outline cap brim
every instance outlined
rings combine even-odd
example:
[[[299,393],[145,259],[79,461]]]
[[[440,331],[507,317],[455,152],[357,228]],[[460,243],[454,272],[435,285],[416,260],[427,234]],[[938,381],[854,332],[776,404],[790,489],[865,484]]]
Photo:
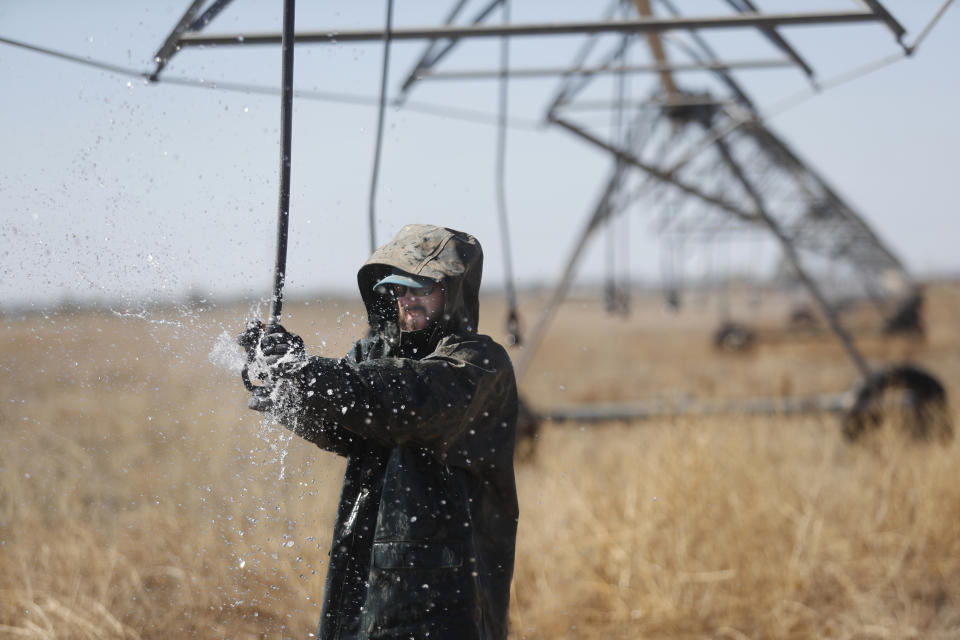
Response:
[[[392,284],[401,285],[413,288],[421,288],[426,287],[427,283],[416,280],[410,277],[399,274],[391,274],[377,282],[373,287],[374,292],[375,291],[382,286]]]

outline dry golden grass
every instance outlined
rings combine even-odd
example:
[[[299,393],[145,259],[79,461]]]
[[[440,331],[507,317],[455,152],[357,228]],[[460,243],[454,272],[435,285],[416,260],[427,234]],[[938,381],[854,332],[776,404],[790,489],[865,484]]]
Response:
[[[100,312],[0,318],[0,352],[4,381],[0,396],[0,638],[305,638],[317,623],[329,537],[343,462],[285,434],[245,408],[245,393],[234,375],[210,363],[209,354],[221,332],[237,333],[249,312],[245,308],[142,313],[138,318]],[[956,463],[958,445],[919,445],[905,441],[890,424],[866,442],[851,447],[840,439],[835,416],[664,419],[631,425],[553,425],[542,430],[535,459],[518,469],[521,515],[511,617],[513,638],[960,638],[960,472]],[[565,307],[521,386],[534,407],[706,395],[728,397],[844,390],[856,377],[837,346],[824,336],[788,337],[776,331],[777,313],[769,312],[759,346],[749,354],[723,357],[708,347],[715,318],[695,308],[669,317],[650,299],[629,319],[605,317],[596,302],[572,302]],[[862,338],[872,363],[910,358],[939,375],[955,400],[960,392],[960,288],[943,284],[930,290],[927,341]],[[288,304],[289,327],[337,355],[362,331],[356,304],[329,301],[321,305]],[[482,329],[499,336],[500,308],[495,301],[486,307]],[[532,320],[538,301],[526,301],[524,317]]]

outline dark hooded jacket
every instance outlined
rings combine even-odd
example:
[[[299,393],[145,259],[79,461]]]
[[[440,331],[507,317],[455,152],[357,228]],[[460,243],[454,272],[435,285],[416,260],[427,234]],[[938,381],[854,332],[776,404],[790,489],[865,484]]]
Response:
[[[279,381],[277,415],[288,428],[322,448],[348,458],[335,526],[318,637],[324,639],[370,638],[505,639],[507,619],[518,511],[512,460],[518,404],[515,378],[507,352],[490,338],[476,333],[483,254],[478,241],[465,233],[427,225],[408,225],[389,243],[378,249],[358,273],[358,283],[373,329],[371,337],[358,341],[344,359],[310,357]],[[392,268],[413,276],[443,280],[445,291],[444,316],[429,329],[404,334],[397,330],[396,302],[372,289]]]

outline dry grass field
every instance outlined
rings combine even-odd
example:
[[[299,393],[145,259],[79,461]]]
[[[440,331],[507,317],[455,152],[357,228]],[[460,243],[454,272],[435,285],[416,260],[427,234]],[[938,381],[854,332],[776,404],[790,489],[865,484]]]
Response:
[[[343,465],[339,458],[289,437],[248,409],[238,378],[224,366],[223,337],[238,333],[251,309],[208,309],[29,314],[0,316],[0,638],[304,638],[316,629],[327,548]],[[890,424],[865,441],[851,446],[840,437],[836,416],[667,418],[628,424],[546,424],[533,459],[517,467],[521,512],[511,623],[514,638],[960,638],[960,445],[910,443]],[[716,316],[696,304],[666,315],[659,300],[647,299],[627,318],[605,316],[598,301],[574,300],[563,308],[521,386],[535,409],[593,402],[795,394],[846,390],[856,374],[829,336],[785,334],[777,306],[754,310],[766,323],[758,345],[747,354],[718,354],[709,345]],[[859,338],[873,364],[908,359],[938,374],[958,406],[960,384],[960,285],[940,284],[929,288],[926,340]],[[355,302],[287,303],[287,326],[330,354],[341,354],[363,328]],[[503,318],[499,301],[488,301],[480,329],[498,336]],[[524,300],[523,315],[531,323],[539,302]]]

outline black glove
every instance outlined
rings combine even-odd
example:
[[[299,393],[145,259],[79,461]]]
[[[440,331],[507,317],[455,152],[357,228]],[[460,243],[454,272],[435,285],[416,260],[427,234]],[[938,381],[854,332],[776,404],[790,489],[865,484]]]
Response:
[[[294,365],[300,364],[306,358],[303,340],[297,335],[289,332],[279,324],[270,324],[264,329],[259,341],[259,345],[263,363],[270,369],[271,373],[281,373]]]
[[[236,339],[237,343],[244,349],[246,356],[246,362],[241,371],[241,379],[246,389],[252,393],[263,390],[263,388],[254,385],[250,379],[250,366],[256,358],[256,353],[258,344],[263,333],[263,323],[256,319],[247,322],[244,330]],[[262,381],[265,377],[265,372],[261,371],[257,371],[255,375]]]
[[[248,361],[251,361],[255,356],[256,345],[257,346],[264,331],[264,325],[260,320],[255,319],[248,321],[243,332],[237,336],[236,342],[244,349],[247,355]]]
[[[274,405],[271,397],[272,385],[268,384],[269,380],[276,380],[288,372],[296,370],[306,359],[304,344],[301,338],[295,334],[289,332],[279,324],[264,325],[258,320],[252,320],[246,324],[245,331],[237,337],[237,341],[246,351],[248,363],[243,369],[242,376],[245,386],[252,394],[247,407],[259,411],[269,411]],[[263,382],[263,385],[254,385],[250,380],[250,373]]]
[[[267,386],[260,386],[253,388],[251,397],[248,400],[248,408],[254,410],[264,412],[271,410],[274,404],[270,394],[271,388]]]

